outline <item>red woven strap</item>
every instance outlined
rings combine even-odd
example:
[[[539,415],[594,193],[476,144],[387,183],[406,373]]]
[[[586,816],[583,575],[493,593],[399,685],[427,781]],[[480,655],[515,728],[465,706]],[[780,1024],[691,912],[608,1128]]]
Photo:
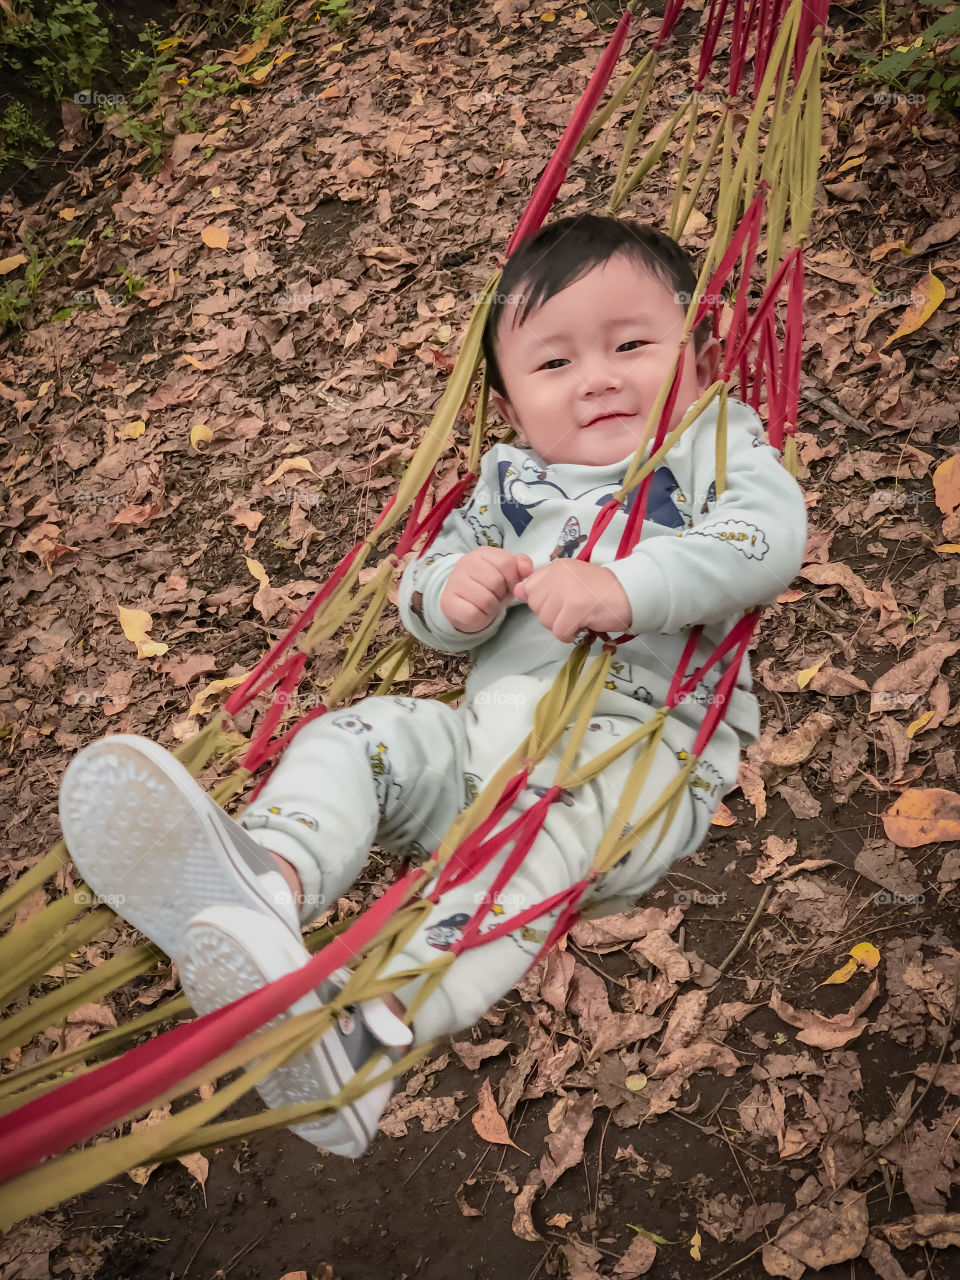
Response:
[[[337,968],[348,963],[371,942],[390,916],[409,899],[424,875],[419,868],[394,884],[344,932],[300,969],[216,1011],[165,1032],[150,1041],[0,1117],[0,1181],[8,1180],[24,1169],[88,1137],[145,1106],[176,1083],[213,1061],[315,988]]]

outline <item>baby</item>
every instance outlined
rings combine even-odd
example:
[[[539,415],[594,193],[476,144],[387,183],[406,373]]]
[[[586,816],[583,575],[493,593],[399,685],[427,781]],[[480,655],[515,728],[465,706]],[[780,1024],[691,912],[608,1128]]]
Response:
[[[692,627],[704,629],[686,672],[698,667],[744,611],[773,600],[798,573],[807,536],[802,492],[765,439],[758,416],[736,399],[728,403],[726,488],[715,493],[717,402],[696,419],[653,473],[640,539],[628,556],[614,558],[636,488],[603,531],[587,562],[575,559],[602,507],[620,487],[662,383],[671,374],[696,276],[683,250],[662,233],[626,220],[584,215],[555,221],[524,242],[506,264],[483,339],[493,403],[519,441],[488,448],[471,498],[448,517],[426,554],[406,565],[399,588],[401,621],[422,643],[443,651],[472,653],[471,671],[459,709],[435,700],[376,695],[311,722],[294,737],[258,798],[236,822],[223,812],[169,753],[144,738],[118,734],[90,744],[67,767],[59,798],[66,844],[86,881],[177,963],[184,992],[199,1014],[215,1009],[308,962],[300,930],[355,883],[374,841],[389,852],[423,859],[532,727],[534,709],[569,655],[571,642],[589,632],[631,637],[621,643],[573,767],[577,769],[644,725],[663,704]],[[511,989],[537,959],[560,908],[532,917],[530,909],[584,879],[643,742],[552,803],[530,851],[492,904],[486,932],[525,912],[522,924],[462,953],[407,1022],[403,1015],[425,979],[410,978],[396,993],[350,1006],[311,1048],[265,1078],[258,1091],[270,1107],[333,1096],[376,1051],[396,1061],[411,1045],[470,1026]],[[758,707],[745,657],[725,710],[669,822],[656,820],[618,862],[592,882],[583,900],[594,916],[630,905],[703,840],[720,799],[736,783],[740,750],[759,736]],[[479,875],[447,889],[384,973],[417,970],[455,945],[510,851],[510,841]],[[667,718],[631,818],[642,818],[687,760],[721,673],[715,665]],[[326,1151],[357,1157],[372,1141],[392,1087],[386,1083],[331,1116],[295,1125],[292,1130]],[[671,429],[714,379],[720,346],[702,324],[687,348]],[[563,738],[536,768],[496,831],[515,821],[554,782]],[[283,1016],[320,1008],[341,990],[349,974],[342,969]]]

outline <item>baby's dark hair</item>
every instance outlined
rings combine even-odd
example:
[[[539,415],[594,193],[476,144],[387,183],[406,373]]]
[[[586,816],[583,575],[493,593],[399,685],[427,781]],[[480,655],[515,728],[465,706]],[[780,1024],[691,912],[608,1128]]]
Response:
[[[678,304],[686,306],[695,291],[697,276],[688,254],[672,238],[650,226],[629,220],[586,213],[558,219],[526,239],[506,262],[488,316],[482,340],[490,389],[506,397],[506,391],[496,354],[497,331],[506,302],[522,283],[528,286],[521,295],[516,324],[523,324],[528,314],[594,268],[608,261],[614,254],[621,253],[655,273],[676,291]],[[699,349],[713,332],[709,316],[693,332],[695,348]]]

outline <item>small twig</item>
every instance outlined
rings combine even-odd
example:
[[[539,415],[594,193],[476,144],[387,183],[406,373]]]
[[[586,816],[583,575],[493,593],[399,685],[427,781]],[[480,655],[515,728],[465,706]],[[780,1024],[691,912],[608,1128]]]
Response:
[[[601,968],[587,958],[587,956],[577,947],[572,943],[568,941],[569,948],[577,954],[583,962],[601,977],[620,986],[624,989],[628,989],[628,983],[624,980],[607,973]]]
[[[455,1122],[446,1128],[437,1141],[424,1156],[418,1164],[400,1185],[405,1185],[423,1165],[444,1139],[456,1126],[459,1122],[479,1106],[478,1102],[461,1114]]]
[[[215,1220],[210,1226],[208,1230],[194,1251],[184,1269],[181,1280],[184,1280],[192,1264],[203,1245],[217,1224]]]
[[[597,1216],[599,1209],[599,1196],[602,1173],[602,1160],[603,1148],[606,1132],[612,1117],[612,1112],[608,1111],[601,1137],[598,1155],[598,1164],[596,1188],[596,1193],[594,1205],[594,1215]]]
[[[480,1210],[482,1216],[486,1208],[487,1203],[497,1179],[495,1175],[491,1182],[486,1196]],[[508,1149],[504,1147],[502,1152],[500,1164],[498,1166],[496,1173],[500,1172]]]
[[[835,622],[839,625],[844,625],[845,621],[842,616],[818,596],[814,595],[812,598],[814,604]]]
[[[743,947],[753,928],[760,916],[773,891],[773,884],[767,886],[757,906],[751,919],[747,925],[738,941],[722,963],[718,966],[719,972],[723,973]]]
[[[260,1236],[243,1249],[233,1256],[226,1268],[224,1268],[222,1273],[225,1277],[241,1259],[260,1243],[269,1232],[265,1230]]]

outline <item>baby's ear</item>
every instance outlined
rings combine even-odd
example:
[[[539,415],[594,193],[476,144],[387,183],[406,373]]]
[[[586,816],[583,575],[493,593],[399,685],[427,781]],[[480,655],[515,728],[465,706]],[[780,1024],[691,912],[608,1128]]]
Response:
[[[507,424],[514,429],[520,441],[526,445],[526,438],[518,417],[509,400],[496,392],[491,392],[489,398],[490,402]]]
[[[719,340],[712,336],[696,351],[696,368],[697,382],[703,390],[715,381],[721,360],[722,350]]]

